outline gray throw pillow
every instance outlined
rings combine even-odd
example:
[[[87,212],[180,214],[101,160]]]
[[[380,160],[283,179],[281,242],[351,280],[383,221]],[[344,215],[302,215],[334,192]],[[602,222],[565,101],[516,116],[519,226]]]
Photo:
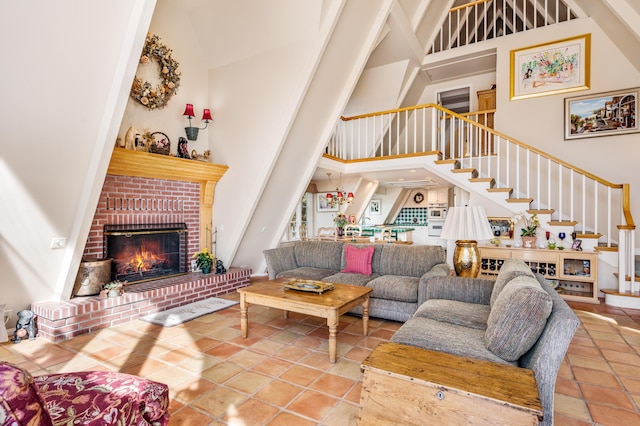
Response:
[[[503,289],[505,285],[509,283],[514,278],[518,276],[525,276],[534,277],[534,275],[531,271],[528,265],[521,260],[517,259],[506,259],[499,272],[494,285],[490,301],[490,305],[492,308],[498,296]]]
[[[545,327],[548,318],[551,312],[553,303],[550,295],[543,289],[535,278],[521,276],[515,278],[508,283],[500,293],[491,310],[487,323],[487,328],[485,334],[485,344],[488,350],[507,361],[516,361],[523,355],[535,344]]]

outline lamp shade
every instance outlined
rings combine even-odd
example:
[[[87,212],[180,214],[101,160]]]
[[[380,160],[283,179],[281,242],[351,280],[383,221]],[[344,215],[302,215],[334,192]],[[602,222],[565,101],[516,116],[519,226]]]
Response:
[[[186,104],[186,107],[184,112],[183,115],[188,117],[190,118],[194,118],[195,116],[193,106],[192,104]]]
[[[202,121],[203,121],[207,123],[213,120],[210,110],[211,109],[205,109],[203,110],[203,114]]]
[[[454,240],[487,240],[493,238],[493,234],[487,217],[484,208],[477,206],[468,206],[464,207],[449,207],[440,238]]]

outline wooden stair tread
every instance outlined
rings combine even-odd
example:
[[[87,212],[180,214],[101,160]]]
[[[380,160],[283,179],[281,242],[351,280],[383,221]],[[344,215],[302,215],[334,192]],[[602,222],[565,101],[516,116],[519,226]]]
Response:
[[[440,160],[435,160],[435,164],[457,164],[458,162],[458,160],[452,159],[442,159]]]
[[[481,183],[487,182],[492,184],[496,183],[495,182],[494,178],[486,177],[488,178],[479,178],[475,177],[468,180],[471,182],[483,182]]]
[[[600,289],[600,291],[606,294],[614,295],[616,296],[629,297],[640,298],[640,292],[619,292],[618,290],[606,289]]]
[[[552,226],[574,226],[579,222],[575,221],[549,221],[548,224]]]
[[[598,239],[603,236],[601,235],[603,234],[594,234],[590,233],[586,234],[582,234],[576,233],[576,238],[579,239]]]
[[[476,173],[476,169],[472,168],[460,168],[458,169],[453,169],[452,172],[455,173]]]
[[[505,201],[512,203],[524,202],[529,203],[533,202],[533,198],[509,198]]]
[[[512,193],[513,189],[511,188],[489,188],[485,191],[490,192],[503,192]]]
[[[619,252],[618,247],[613,247],[599,246],[594,247],[595,251],[606,252]]]
[[[528,212],[526,213],[533,214],[548,214],[550,215],[554,213],[556,211],[552,209],[530,209],[526,211]]]

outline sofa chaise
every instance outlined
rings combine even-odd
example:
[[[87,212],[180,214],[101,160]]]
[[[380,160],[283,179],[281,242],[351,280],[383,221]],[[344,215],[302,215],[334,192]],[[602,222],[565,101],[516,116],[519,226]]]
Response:
[[[426,298],[426,283],[430,278],[449,275],[450,271],[443,248],[439,246],[390,244],[354,244],[337,241],[301,241],[294,244],[266,250],[264,252],[269,279],[282,278],[295,278],[372,287],[369,310],[369,316],[390,320],[403,321],[410,319]],[[361,307],[357,307],[352,313],[361,314]]]
[[[555,384],[558,371],[574,334],[580,322],[574,313],[543,276],[533,273],[522,260],[509,259],[504,263],[495,281],[482,279],[451,277],[436,277],[426,282],[425,302],[418,308],[413,317],[404,323],[390,340],[393,342],[516,366],[533,370],[542,406],[545,425],[553,425],[553,408]]]

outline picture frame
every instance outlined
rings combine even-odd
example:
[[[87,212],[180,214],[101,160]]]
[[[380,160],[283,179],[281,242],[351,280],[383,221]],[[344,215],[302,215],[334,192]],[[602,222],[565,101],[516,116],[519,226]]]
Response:
[[[591,34],[584,34],[578,36],[513,50],[510,53],[510,99],[515,100],[528,98],[589,89],[590,85],[590,52]]]
[[[581,248],[582,240],[578,239],[577,239],[573,241],[572,245],[572,249],[575,250],[581,251],[583,249]]]
[[[569,98],[565,98],[564,125],[564,139],[568,140],[604,136],[612,136],[638,132],[640,129],[636,116],[640,94],[640,87],[622,90],[605,92],[601,93]]]
[[[334,212],[339,210],[339,207],[337,203],[333,204],[327,199],[326,194],[328,193],[319,193],[316,197],[316,210],[319,212]],[[337,199],[337,192],[331,192],[332,196]]]
[[[372,199],[369,204],[369,214],[372,215],[380,215],[381,213],[381,200],[379,199]]]

